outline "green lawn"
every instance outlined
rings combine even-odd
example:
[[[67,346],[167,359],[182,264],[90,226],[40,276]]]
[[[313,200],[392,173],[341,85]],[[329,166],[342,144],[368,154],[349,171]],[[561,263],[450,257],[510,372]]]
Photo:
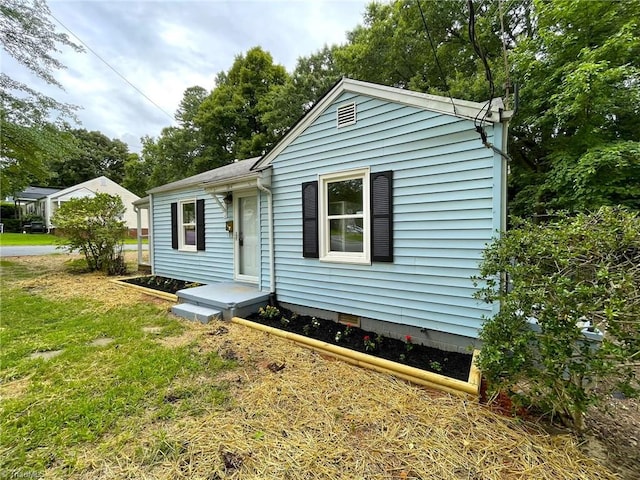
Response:
[[[228,398],[227,390],[217,382],[216,375],[223,369],[233,368],[233,363],[221,360],[215,352],[202,353],[192,344],[171,348],[161,345],[157,338],[179,335],[184,328],[180,322],[169,315],[165,307],[147,303],[101,308],[100,298],[81,298],[54,300],[41,296],[38,288],[20,288],[15,282],[49,274],[46,266],[27,266],[3,259],[0,263],[0,346],[0,472],[30,472],[40,474],[52,466],[72,474],[77,467],[75,457],[82,448],[106,435],[137,436],[144,423],[166,421],[221,408]],[[47,360],[30,358],[33,353],[62,349],[62,354]],[[93,346],[91,341],[107,337],[113,340],[109,345]],[[156,327],[159,333],[149,334],[142,327]]]
[[[61,238],[53,235],[45,234],[33,234],[11,233],[2,233],[0,236],[0,245],[5,246],[16,246],[39,245],[58,245],[61,239]]]
[[[64,243],[64,238],[48,234],[33,234],[11,233],[2,233],[0,236],[0,246],[9,246],[50,245],[59,245],[60,243]],[[134,238],[127,238],[125,241],[126,244],[136,244],[137,240]],[[146,244],[148,240],[144,239],[143,243]]]

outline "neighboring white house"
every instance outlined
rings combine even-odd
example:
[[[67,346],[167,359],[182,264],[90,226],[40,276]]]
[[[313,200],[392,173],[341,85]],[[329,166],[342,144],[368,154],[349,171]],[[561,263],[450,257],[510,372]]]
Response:
[[[48,231],[56,227],[51,222],[52,216],[63,203],[74,198],[93,197],[98,193],[106,193],[111,195],[115,195],[120,197],[126,209],[123,219],[130,231],[134,231],[137,227],[138,218],[135,210],[133,204],[139,197],[105,176],[101,176],[76,185],[50,193],[23,205],[22,206],[24,212],[36,214],[42,216],[46,227]],[[146,229],[148,225],[146,218],[141,218],[141,228]]]

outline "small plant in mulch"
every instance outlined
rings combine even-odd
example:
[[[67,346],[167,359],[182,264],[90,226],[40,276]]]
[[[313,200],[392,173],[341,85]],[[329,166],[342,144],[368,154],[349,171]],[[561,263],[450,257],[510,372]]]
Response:
[[[442,365],[438,362],[433,360],[429,362],[429,365],[432,370],[436,372],[441,372],[442,370]]]
[[[344,332],[345,337],[348,337],[352,335],[353,331],[353,325],[347,322]]]
[[[279,309],[277,307],[270,305],[266,305],[265,307],[261,307],[258,311],[258,315],[261,319],[266,320],[279,319],[281,316]]]
[[[410,352],[413,348],[412,338],[411,335],[406,335],[405,338],[405,350],[408,352]]]
[[[364,334],[363,339],[364,348],[366,352],[373,352],[376,350],[377,346],[376,342],[372,340],[371,339],[370,335],[365,335]]]
[[[318,329],[320,326],[320,322],[314,317],[312,317],[310,323],[304,323],[303,327],[302,328],[304,335],[309,336],[311,336],[311,333]],[[293,314],[298,318],[299,318],[297,314]]]
[[[410,335],[406,335],[401,339],[390,338],[377,333],[364,330],[351,324],[342,324],[321,318],[299,315],[271,305],[260,308],[257,314],[249,316],[251,320],[283,330],[299,334],[322,341],[411,366],[441,374],[464,381],[468,380],[469,372],[472,358],[470,354],[444,351],[417,343]]]

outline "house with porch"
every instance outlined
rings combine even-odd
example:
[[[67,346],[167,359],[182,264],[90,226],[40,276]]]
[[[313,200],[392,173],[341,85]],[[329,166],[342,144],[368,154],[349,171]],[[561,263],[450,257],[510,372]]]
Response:
[[[125,207],[125,212],[123,219],[132,234],[134,234],[139,223],[145,231],[148,227],[148,220],[143,217],[138,223],[138,217],[133,204],[139,197],[115,182],[104,176],[95,178],[64,189],[56,188],[29,187],[23,192],[17,195],[17,205],[21,208],[23,216],[29,214],[41,216],[43,220],[46,231],[54,231],[55,227],[51,220],[52,216],[63,203],[73,198],[93,197],[98,193],[104,193],[119,196]]]
[[[245,160],[149,190],[151,268],[153,274],[207,284],[181,293],[175,312],[191,318],[243,316],[253,312],[270,299],[295,312],[354,324],[398,339],[410,334],[417,342],[453,350],[464,350],[475,343],[485,315],[491,315],[493,307],[473,299],[475,289],[471,277],[478,274],[483,248],[504,228],[506,215],[506,134],[511,112],[505,111],[499,98],[483,104],[430,95],[343,78],[264,157]]]

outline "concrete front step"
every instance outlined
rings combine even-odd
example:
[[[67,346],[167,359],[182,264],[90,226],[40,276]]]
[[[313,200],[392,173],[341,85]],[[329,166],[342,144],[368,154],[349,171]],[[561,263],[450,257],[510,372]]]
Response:
[[[191,303],[181,303],[171,307],[172,313],[185,319],[198,321],[202,323],[207,323],[213,320],[217,320],[222,318],[222,311],[202,306],[190,304]]]
[[[251,314],[257,312],[260,307],[268,303],[270,292],[261,292],[255,285],[251,285],[235,282],[226,282],[224,283],[210,284],[182,290],[176,292],[179,301],[208,308],[219,310],[222,312],[222,318],[226,321],[231,320],[232,317],[237,316],[243,317]]]

